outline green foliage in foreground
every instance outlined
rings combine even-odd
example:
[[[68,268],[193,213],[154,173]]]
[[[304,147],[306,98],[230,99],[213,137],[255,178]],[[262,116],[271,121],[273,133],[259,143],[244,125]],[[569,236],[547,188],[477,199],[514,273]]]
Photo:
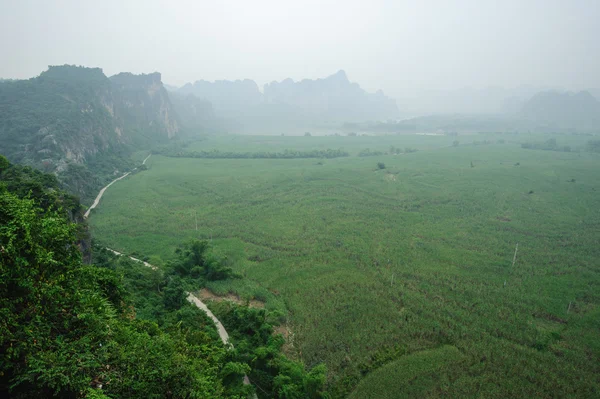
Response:
[[[210,319],[200,310],[186,301],[187,291],[189,285],[229,277],[231,273],[224,260],[213,255],[207,242],[193,241],[177,251],[179,257],[164,273],[150,269],[128,259],[118,258],[107,250],[97,248],[93,266],[83,264],[77,240],[81,225],[68,220],[75,211],[80,212],[78,201],[61,191],[55,178],[30,169],[11,166],[2,156],[0,178],[0,395],[18,398],[60,397],[69,398],[247,398],[255,389],[250,385],[243,385],[242,377],[251,371],[247,359],[223,346]],[[277,345],[270,345],[269,360],[276,359],[278,363],[253,364],[255,373],[270,377],[271,385],[277,388],[271,397],[284,398],[321,397],[325,374],[323,366],[307,373],[302,366],[282,356]],[[252,327],[271,338],[272,326],[258,323],[252,312],[236,319],[237,324]],[[245,347],[245,357],[254,358],[262,351],[261,341]],[[63,204],[72,207],[71,213],[64,212]]]
[[[262,398],[298,399],[303,398],[327,398],[323,388],[325,381],[325,367],[320,365],[307,370],[302,363],[291,360],[281,353],[283,338],[279,335],[274,335],[272,320],[274,316],[264,309],[258,310],[223,302],[215,308],[215,312],[228,331],[236,349],[227,353],[229,362],[223,365],[224,386],[232,392],[249,392],[253,388],[240,386],[243,373],[248,374],[253,386],[257,387],[256,393]],[[156,322],[162,329],[193,327],[196,331],[204,329],[204,334],[212,334],[215,340],[214,329],[208,330],[190,317],[191,307],[185,300],[187,290],[201,286],[215,276],[209,272],[217,267],[222,270],[224,259],[218,260],[207,242],[195,240],[185,244],[176,250],[177,259],[169,263],[164,271],[145,268],[126,259],[118,259],[106,250],[97,250],[96,263],[111,265],[118,272],[123,274],[126,291],[131,293],[138,318]]]
[[[291,360],[280,352],[285,340],[281,335],[273,335],[273,327],[269,322],[268,312],[263,309],[253,309],[249,307],[240,307],[228,302],[221,302],[213,306],[214,312],[227,329],[235,346],[236,360],[250,365],[249,379],[257,388],[257,393],[260,398],[300,399],[302,398],[313,399],[330,397],[322,390],[325,383],[326,367],[322,364],[318,365],[307,371],[304,364]]]
[[[155,398],[167,396],[183,398],[215,398],[231,396],[223,385],[221,368],[226,362],[227,351],[210,335],[182,328],[161,329],[155,323],[136,319],[127,305],[119,277],[109,269],[83,265],[75,240],[76,225],[68,223],[61,213],[39,209],[34,200],[22,199],[0,188],[0,383],[0,393],[18,398],[48,397],[54,395],[61,397],[122,397]]]

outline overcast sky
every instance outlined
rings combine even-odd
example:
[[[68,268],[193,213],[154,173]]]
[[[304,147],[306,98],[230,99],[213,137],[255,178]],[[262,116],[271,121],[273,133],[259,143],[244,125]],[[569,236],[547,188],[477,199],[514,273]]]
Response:
[[[107,75],[128,71],[136,73],[162,72],[164,82],[179,86],[187,81],[252,78],[260,85],[274,80],[324,77],[344,68],[351,80],[368,89],[381,89],[395,97],[424,90],[496,86],[514,87],[525,84],[540,86],[560,86],[570,89],[600,87],[600,0],[504,0],[334,1],[322,0],[274,1],[252,0],[235,1],[81,0],[66,1],[0,0],[0,78],[25,78],[37,75],[49,65],[66,63],[102,67]]]

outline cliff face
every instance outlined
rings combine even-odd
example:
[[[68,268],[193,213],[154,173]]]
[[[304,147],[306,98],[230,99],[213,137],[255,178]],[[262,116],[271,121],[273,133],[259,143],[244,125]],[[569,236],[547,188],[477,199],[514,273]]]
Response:
[[[12,162],[28,164],[49,172],[53,172],[67,182],[72,191],[85,196],[85,192],[99,185],[99,181],[88,183],[92,177],[89,172],[79,167],[91,163],[103,163],[104,174],[117,173],[119,160],[127,160],[127,147],[140,143],[139,136],[151,137],[155,140],[167,140],[177,134],[179,127],[166,92],[161,83],[160,74],[142,75],[121,74],[108,79],[99,68],[88,68],[64,65],[66,66],[53,66],[33,79],[0,82],[0,152],[8,157]]]
[[[121,73],[110,78],[116,98],[116,118],[122,123],[125,130],[148,130],[161,135],[166,134],[167,138],[173,138],[179,130],[179,124],[173,111],[169,96],[162,83],[160,73],[155,73],[144,75],[136,75],[129,73]]]
[[[37,78],[0,83],[0,152],[4,153],[13,161],[37,165],[41,164],[46,171],[62,170],[68,162],[83,163],[89,157],[106,150],[118,142],[118,125],[114,119],[114,102],[111,84],[99,68],[81,68],[63,66],[51,67]]]

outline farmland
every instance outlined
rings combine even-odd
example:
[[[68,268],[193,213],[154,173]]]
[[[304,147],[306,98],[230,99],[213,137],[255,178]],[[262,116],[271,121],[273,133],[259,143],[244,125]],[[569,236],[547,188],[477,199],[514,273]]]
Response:
[[[154,156],[148,160],[148,168],[111,186],[89,220],[96,240],[116,250],[148,257],[151,263],[161,265],[173,258],[176,246],[193,237],[210,240],[243,278],[209,283],[208,288],[218,294],[234,293],[243,298],[262,300],[291,332],[286,347],[290,355],[312,366],[323,361],[328,367],[328,387],[334,397],[363,397],[373,387],[395,382],[381,394],[391,397],[510,397],[591,397],[600,394],[600,210],[600,156],[582,151],[586,138],[560,135],[555,141],[574,150],[569,152],[522,149],[520,142],[545,140],[551,136],[481,135],[455,136],[412,136],[352,137],[222,136],[188,144],[187,151],[217,150],[236,152],[343,149],[351,156],[329,159],[203,159]],[[361,157],[356,154],[367,148],[389,154]],[[396,155],[389,155],[391,147],[403,149]]]

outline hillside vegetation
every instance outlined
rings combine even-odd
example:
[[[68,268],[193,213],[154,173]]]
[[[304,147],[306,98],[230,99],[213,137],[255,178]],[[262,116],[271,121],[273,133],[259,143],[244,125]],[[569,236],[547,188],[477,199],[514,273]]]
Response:
[[[85,228],[80,219],[81,210],[76,199],[62,192],[54,176],[33,171],[29,168],[10,165],[4,156],[0,156],[0,384],[0,393],[3,397],[26,398],[52,397],[71,398],[244,398],[252,396],[256,387],[261,388],[260,398],[316,398],[327,397],[323,390],[325,368],[321,365],[309,371],[300,363],[290,360],[280,353],[283,338],[274,334],[268,313],[234,305],[223,312],[239,346],[235,351],[221,343],[212,321],[203,312],[186,301],[188,286],[201,287],[208,281],[222,280],[234,277],[222,258],[211,253],[208,243],[195,242],[184,245],[177,253],[179,257],[162,270],[154,270],[96,246],[91,266],[83,263],[79,235]],[[242,384],[245,373],[256,379],[256,385]]]

